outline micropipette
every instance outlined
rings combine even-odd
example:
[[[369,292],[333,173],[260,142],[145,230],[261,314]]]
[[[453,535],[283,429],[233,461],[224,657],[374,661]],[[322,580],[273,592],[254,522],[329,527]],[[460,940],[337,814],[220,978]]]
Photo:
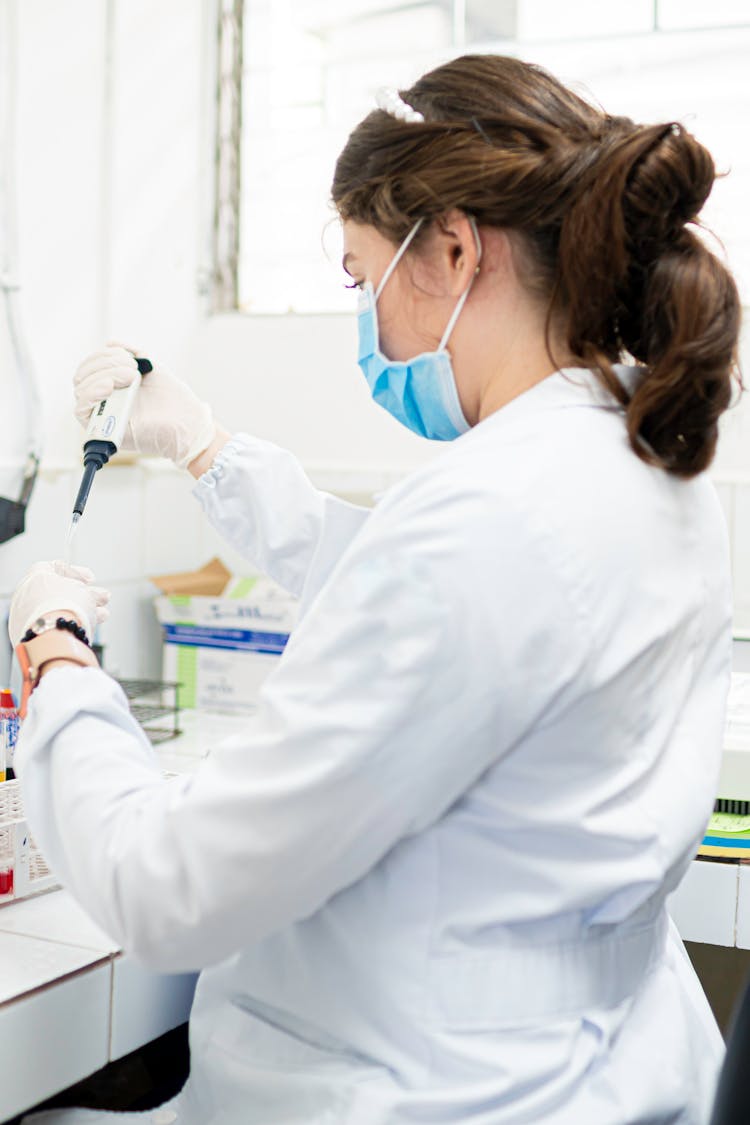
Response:
[[[84,443],[84,472],[73,510],[73,516],[68,538],[68,550],[72,535],[85,507],[95,474],[119,448],[124,437],[132,408],[142,377],[152,370],[152,363],[146,358],[136,358],[139,376],[129,386],[116,389],[92,411]]]

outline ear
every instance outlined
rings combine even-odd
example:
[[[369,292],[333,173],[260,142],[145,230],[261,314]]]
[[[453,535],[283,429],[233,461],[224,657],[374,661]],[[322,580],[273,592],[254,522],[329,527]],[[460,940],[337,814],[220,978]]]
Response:
[[[441,255],[452,293],[458,297],[463,293],[478,270],[481,256],[481,244],[478,244],[474,226],[464,211],[454,209],[437,218],[435,222],[441,244]]]

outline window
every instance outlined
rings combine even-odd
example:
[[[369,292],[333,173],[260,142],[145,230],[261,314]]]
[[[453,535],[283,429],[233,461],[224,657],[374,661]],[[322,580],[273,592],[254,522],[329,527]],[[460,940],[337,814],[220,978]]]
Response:
[[[380,86],[403,86],[450,53],[453,36],[451,13],[445,4],[396,4],[387,0],[323,0],[250,0],[245,7],[245,68],[243,94],[241,247],[239,270],[240,306],[249,311],[337,311],[354,308],[354,298],[342,285],[340,233],[328,201],[335,160],[353,126],[373,107],[375,93]]]
[[[726,247],[746,301],[750,303],[750,227],[745,220],[745,200],[750,197],[750,150],[745,142],[750,74],[750,14],[745,0],[622,0],[601,5],[600,0],[581,0],[573,7],[554,0],[263,0],[245,0],[242,39],[242,124],[239,136],[241,185],[234,214],[240,231],[236,267],[238,307],[247,312],[337,312],[354,308],[353,296],[342,285],[340,230],[327,201],[335,162],[350,130],[373,106],[378,87],[408,85],[425,70],[466,49],[493,50],[538,62],[613,113],[623,113],[642,121],[680,119],[711,149],[719,170],[731,173],[716,184],[704,216]]]

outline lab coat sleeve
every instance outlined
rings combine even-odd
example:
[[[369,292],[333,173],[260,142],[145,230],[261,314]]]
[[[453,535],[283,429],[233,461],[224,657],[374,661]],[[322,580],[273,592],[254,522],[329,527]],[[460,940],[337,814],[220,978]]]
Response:
[[[296,630],[263,691],[260,711],[243,732],[215,749],[194,776],[162,782],[154,755],[130,718],[120,690],[99,670],[64,669],[51,672],[34,695],[16,754],[30,824],[52,866],[101,926],[125,947],[156,967],[174,971],[201,968],[314,913],[336,894],[363,877],[398,843],[429,827],[534,725],[564,703],[588,649],[580,608],[539,545],[524,534],[518,518],[491,512],[492,537],[486,537],[488,513],[470,497],[439,496],[395,521],[384,511],[341,559],[329,582]]]
[[[294,455],[271,443],[241,434],[235,436],[216,457],[211,467],[200,479],[194,492],[210,521],[220,534],[250,562],[307,605],[324,583],[337,560],[367,519],[370,509],[349,503],[314,487]]]

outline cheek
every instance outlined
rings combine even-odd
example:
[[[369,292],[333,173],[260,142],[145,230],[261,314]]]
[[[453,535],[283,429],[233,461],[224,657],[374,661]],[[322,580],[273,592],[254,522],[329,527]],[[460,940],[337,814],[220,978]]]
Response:
[[[394,360],[402,360],[410,357],[403,351],[404,334],[398,309],[394,309],[382,302],[378,302],[379,343],[380,349],[387,358]]]
[[[388,295],[384,293],[377,305],[380,340],[380,349],[387,358],[397,361],[409,360],[424,351],[437,347],[440,338],[429,327],[427,314],[429,310],[420,305],[416,306],[406,295]]]

